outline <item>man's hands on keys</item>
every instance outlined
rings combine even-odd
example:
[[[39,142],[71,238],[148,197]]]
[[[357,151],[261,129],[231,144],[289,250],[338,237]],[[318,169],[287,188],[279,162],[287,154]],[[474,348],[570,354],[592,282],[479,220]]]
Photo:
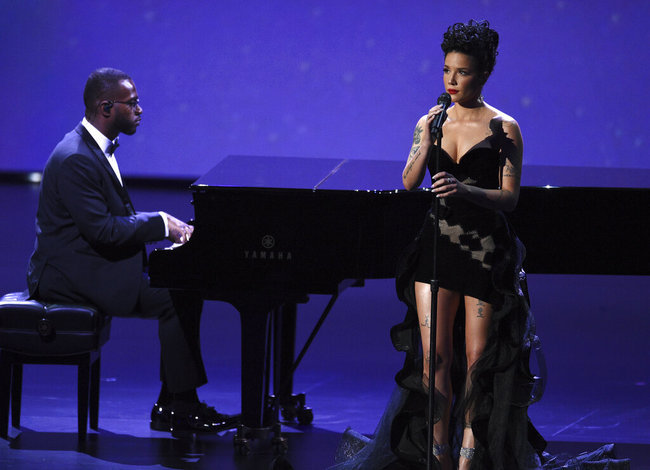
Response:
[[[174,243],[184,244],[191,238],[194,228],[193,226],[187,224],[172,216],[168,214],[165,214],[167,218],[168,224],[169,234],[168,239]]]

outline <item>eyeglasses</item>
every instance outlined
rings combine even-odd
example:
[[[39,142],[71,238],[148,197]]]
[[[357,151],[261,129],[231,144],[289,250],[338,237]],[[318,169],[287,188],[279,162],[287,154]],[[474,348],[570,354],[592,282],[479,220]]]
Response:
[[[133,109],[134,109],[139,106],[139,99],[135,98],[128,101],[118,101],[116,100],[111,102],[114,103],[118,103],[127,105]]]

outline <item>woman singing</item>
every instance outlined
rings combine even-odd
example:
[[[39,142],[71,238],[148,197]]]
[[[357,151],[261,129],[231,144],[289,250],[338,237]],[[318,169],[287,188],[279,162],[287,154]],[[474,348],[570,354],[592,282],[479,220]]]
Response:
[[[403,174],[403,184],[409,191],[418,188],[429,171],[432,199],[439,203],[437,221],[434,210],[427,213],[422,229],[400,259],[396,279],[397,295],[408,307],[404,321],[390,329],[394,348],[407,354],[404,364],[396,376],[396,386],[371,440],[346,431],[337,452],[338,464],[330,470],[423,470],[431,452],[435,469],[530,470],[566,468],[563,460],[543,452],[547,443],[529,421],[528,406],[541,398],[544,380],[532,376],[528,363],[534,345],[538,362],[541,356],[530,309],[522,264],[526,250],[512,231],[504,213],[515,209],[519,195],[523,147],[519,126],[513,118],[486,103],[481,92],[495,65],[499,35],[487,23],[471,21],[449,26],[441,45],[444,53],[443,84],[452,101],[442,128],[441,149],[436,172],[437,146],[429,127],[442,106],[435,106],[416,123],[413,142]],[[434,413],[429,413],[429,363],[434,240],[437,234],[436,277],[438,284],[436,321]],[[571,459],[572,464],[594,460],[605,465],[613,455],[602,449]],[[428,448],[430,429],[433,433],[433,448]]]
[[[466,24],[458,23],[448,28],[441,45],[444,54],[443,85],[452,102],[442,128],[442,149],[436,173],[436,143],[429,130],[434,117],[442,111],[442,105],[433,106],[417,123],[409,156],[402,175],[404,187],[409,190],[419,187],[429,169],[432,192],[440,203],[438,222],[430,212],[418,238],[414,266],[414,295],[422,347],[422,386],[428,394],[429,374],[433,247],[436,224],[438,228],[436,276],[439,281],[435,354],[435,384],[440,418],[433,426],[433,452],[443,470],[451,470],[456,460],[459,469],[480,468],[500,468],[498,462],[507,462],[519,452],[509,441],[509,429],[494,429],[499,422],[504,428],[512,425],[510,413],[502,410],[501,416],[493,416],[497,407],[510,407],[512,403],[501,404],[507,397],[494,397],[495,371],[504,367],[517,369],[518,349],[522,339],[522,315],[516,292],[516,242],[503,215],[516,207],[519,196],[523,147],[521,132],[516,120],[484,101],[482,90],[495,65],[499,36],[487,23],[470,21]],[[460,450],[452,456],[450,445],[452,413],[457,416]],[[517,370],[503,383],[504,391],[515,386]],[[482,433],[481,442],[477,445],[476,431]],[[452,377],[454,368],[458,369],[459,380]]]

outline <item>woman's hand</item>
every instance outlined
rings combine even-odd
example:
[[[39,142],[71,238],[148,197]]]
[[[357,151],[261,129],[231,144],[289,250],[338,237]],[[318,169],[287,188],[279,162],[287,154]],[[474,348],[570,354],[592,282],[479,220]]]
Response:
[[[442,112],[442,106],[441,104],[437,104],[428,111],[426,122],[427,124],[426,133],[430,141],[431,137],[431,125],[436,116]]]
[[[459,182],[454,176],[447,172],[442,171],[433,176],[434,182],[432,186],[433,191],[436,193],[436,197],[441,198],[452,196],[465,196],[468,192],[467,186],[463,183]]]

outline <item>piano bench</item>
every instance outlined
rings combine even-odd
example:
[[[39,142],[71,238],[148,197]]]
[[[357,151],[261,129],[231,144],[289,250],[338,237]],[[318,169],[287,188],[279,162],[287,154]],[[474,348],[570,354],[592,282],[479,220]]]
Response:
[[[65,364],[78,366],[77,398],[78,402],[78,439],[86,439],[89,410],[91,429],[98,429],[100,361],[100,350],[110,337],[110,317],[104,315],[95,308],[88,305],[47,303],[28,299],[28,292],[13,292],[0,297],[0,437],[8,440],[10,405],[11,409],[12,426],[20,428],[23,364]]]

